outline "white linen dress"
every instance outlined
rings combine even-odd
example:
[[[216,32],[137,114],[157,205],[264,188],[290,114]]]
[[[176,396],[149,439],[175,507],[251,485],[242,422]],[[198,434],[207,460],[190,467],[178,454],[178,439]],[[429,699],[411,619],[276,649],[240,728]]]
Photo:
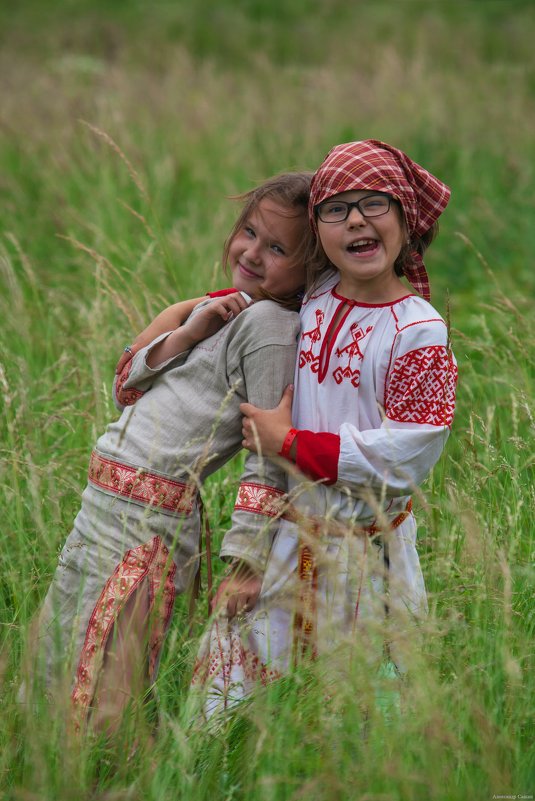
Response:
[[[282,519],[272,547],[258,604],[250,614],[229,623],[225,618],[216,619],[201,643],[192,683],[208,694],[206,714],[246,696],[259,681],[264,683],[288,672],[304,652],[333,655],[344,643],[361,648],[367,660],[376,664],[381,661],[387,637],[391,658],[401,672],[405,669],[404,644],[427,609],[426,594],[416,546],[416,522],[411,510],[411,495],[427,476],[443,450],[453,418],[457,370],[444,321],[429,303],[412,293],[391,304],[373,305],[343,298],[336,290],[336,274],[305,300],[301,313],[301,334],[294,383],[293,424],[297,430],[297,470],[290,469],[289,494],[294,511],[293,519]]]

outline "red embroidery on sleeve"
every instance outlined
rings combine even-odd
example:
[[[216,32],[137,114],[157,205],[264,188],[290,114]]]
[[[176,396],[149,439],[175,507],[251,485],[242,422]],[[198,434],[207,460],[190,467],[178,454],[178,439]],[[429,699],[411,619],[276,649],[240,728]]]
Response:
[[[145,393],[142,391],[134,388],[124,389],[124,385],[128,379],[132,366],[132,358],[127,363],[118,377],[116,382],[115,391],[116,397],[119,403],[124,406],[134,405]]]
[[[455,390],[457,378],[457,368],[452,355],[445,346],[430,346],[409,352],[395,361],[385,393],[385,410],[387,418],[399,422],[410,422],[451,427],[455,405]]]
[[[273,487],[252,483],[245,482],[240,484],[235,505],[235,509],[263,515],[270,517],[275,517],[281,514],[286,498],[286,493]]]

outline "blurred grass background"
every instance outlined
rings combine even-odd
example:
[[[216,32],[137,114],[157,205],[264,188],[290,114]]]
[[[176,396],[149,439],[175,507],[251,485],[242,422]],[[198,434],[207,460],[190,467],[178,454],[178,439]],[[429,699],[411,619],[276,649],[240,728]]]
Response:
[[[0,781],[6,798],[364,799],[391,800],[490,798],[496,793],[534,793],[533,661],[534,515],[533,463],[535,178],[535,6],[521,0],[269,0],[144,2],[61,0],[53,5],[31,0],[0,5],[0,378],[3,403],[0,478],[3,523],[0,580],[0,660],[4,713],[0,727]],[[115,413],[109,397],[113,368],[124,344],[167,303],[227,284],[219,265],[221,246],[237,212],[229,197],[284,169],[314,169],[332,144],[372,136],[401,147],[452,186],[452,199],[427,260],[436,308],[449,315],[460,374],[458,412],[447,452],[419,498],[420,549],[431,609],[425,653],[418,656],[417,677],[406,690],[406,713],[392,723],[373,717],[363,738],[362,701],[374,690],[361,670],[332,688],[322,667],[270,689],[217,732],[200,730],[189,737],[183,703],[196,640],[185,635],[180,609],[170,638],[159,684],[165,724],[152,771],[151,758],[87,746],[81,757],[66,761],[62,726],[49,721],[45,711],[22,715],[14,702],[28,622],[40,603],[78,506],[91,445]],[[239,459],[206,487],[206,502],[217,537],[229,523]],[[321,702],[326,694],[334,699],[332,710]]]

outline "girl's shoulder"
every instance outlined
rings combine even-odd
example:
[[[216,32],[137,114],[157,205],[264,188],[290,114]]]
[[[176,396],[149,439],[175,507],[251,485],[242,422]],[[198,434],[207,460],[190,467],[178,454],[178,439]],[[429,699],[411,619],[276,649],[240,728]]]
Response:
[[[280,325],[285,329],[293,329],[300,324],[299,313],[283,307],[274,301],[267,299],[261,299],[251,304],[245,311],[246,316],[245,320],[248,324],[270,328]]]
[[[395,315],[401,324],[435,323],[446,325],[445,321],[438,311],[427,301],[419,295],[413,294],[409,294],[397,303],[393,305],[393,310]]]
[[[234,336],[246,339],[252,338],[263,344],[286,344],[297,337],[300,327],[300,318],[298,312],[284,308],[274,301],[267,299],[262,299],[251,304],[248,308],[241,312],[232,324],[234,331]]]
[[[395,341],[405,349],[415,349],[428,346],[447,347],[449,342],[449,333],[447,324],[441,315],[429,302],[417,295],[409,295],[394,306],[392,310],[395,330]]]

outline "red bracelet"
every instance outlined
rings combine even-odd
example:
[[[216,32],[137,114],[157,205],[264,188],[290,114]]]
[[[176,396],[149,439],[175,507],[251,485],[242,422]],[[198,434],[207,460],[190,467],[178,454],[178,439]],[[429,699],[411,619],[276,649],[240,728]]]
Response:
[[[290,459],[290,450],[294,440],[298,434],[298,430],[294,428],[290,428],[283,442],[279,455],[285,458]]]

